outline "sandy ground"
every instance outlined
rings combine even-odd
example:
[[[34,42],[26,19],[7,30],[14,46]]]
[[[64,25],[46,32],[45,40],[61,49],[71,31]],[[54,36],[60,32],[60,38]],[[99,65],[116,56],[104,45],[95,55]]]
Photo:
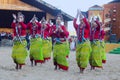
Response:
[[[68,58],[69,63],[70,67],[69,65],[69,69],[66,73],[66,71],[59,70],[55,71],[54,68],[53,64],[52,59],[44,64],[38,64],[37,66],[31,67],[30,63],[29,58],[27,58],[26,63],[26,64],[23,68],[22,70],[18,70],[18,71],[14,69],[15,65],[13,62],[12,58],[11,57],[11,52],[12,48],[10,47],[0,47],[0,80],[120,80],[120,55],[114,54],[107,54],[107,63],[103,65],[104,69],[104,70],[101,69],[97,69],[92,71],[91,72],[89,64],[84,73],[85,74],[80,74],[79,72],[79,68],[77,66],[75,59],[75,52],[71,52],[70,55],[69,60]]]

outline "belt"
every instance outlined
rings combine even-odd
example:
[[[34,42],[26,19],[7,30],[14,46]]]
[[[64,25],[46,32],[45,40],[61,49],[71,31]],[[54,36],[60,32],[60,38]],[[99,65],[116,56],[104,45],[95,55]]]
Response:
[[[101,41],[99,39],[95,39],[92,41]]]
[[[14,37],[13,41],[19,41],[19,37],[21,40],[25,40],[25,37],[20,37],[22,36],[18,37]]]
[[[62,41],[66,41],[66,39],[64,38],[54,38],[55,42],[57,40]]]
[[[55,38],[54,41],[55,44],[61,44],[65,41],[67,40],[64,38]]]
[[[31,38],[39,38],[41,36],[38,34],[34,35],[36,36],[30,35]]]
[[[80,41],[81,40],[76,41],[79,43],[77,44],[81,44],[87,41],[89,41],[89,39],[87,39]]]
[[[41,38],[44,40],[51,40],[51,38],[49,37],[45,38]]]
[[[63,41],[63,40],[67,40],[64,38],[58,38]]]

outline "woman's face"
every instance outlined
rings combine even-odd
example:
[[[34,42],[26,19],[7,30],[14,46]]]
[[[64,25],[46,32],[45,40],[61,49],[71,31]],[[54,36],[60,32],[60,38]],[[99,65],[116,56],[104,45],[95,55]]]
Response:
[[[96,22],[93,22],[92,25],[92,27],[96,28],[97,26]]]
[[[81,18],[80,22],[80,26],[81,24],[80,28],[83,28],[85,24],[83,20]]]
[[[84,22],[81,18],[80,20],[80,23],[83,24],[84,24]]]
[[[21,20],[23,22],[24,21],[24,17],[22,16],[18,16],[18,20]]]
[[[42,22],[42,24],[41,24],[44,29],[46,26],[46,22]]]
[[[32,23],[35,23],[36,21],[36,19],[32,19]]]
[[[61,24],[61,20],[62,21],[60,17],[57,17],[56,22],[57,24]]]

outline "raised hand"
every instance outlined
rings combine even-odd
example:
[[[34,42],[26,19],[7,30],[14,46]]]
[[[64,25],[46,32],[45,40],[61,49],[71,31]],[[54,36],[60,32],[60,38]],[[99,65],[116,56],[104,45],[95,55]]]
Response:
[[[22,18],[20,18],[16,21],[21,22],[22,22]]]
[[[13,17],[16,21],[17,16],[16,18],[16,14],[12,14]]]
[[[62,32],[63,32],[62,28],[60,27],[59,26],[59,31]]]
[[[77,9],[76,19],[77,17],[78,19],[79,13],[79,9]]]
[[[80,14],[79,18],[81,19],[85,17],[83,15],[81,11],[81,10],[79,10],[79,16]]]

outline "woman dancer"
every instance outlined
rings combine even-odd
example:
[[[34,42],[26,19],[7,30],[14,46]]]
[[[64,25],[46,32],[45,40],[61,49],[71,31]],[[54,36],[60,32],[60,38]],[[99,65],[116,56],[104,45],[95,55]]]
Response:
[[[101,34],[100,28],[100,24],[98,20],[94,20],[94,18],[91,23],[92,24],[91,27],[91,43],[92,51],[90,57],[90,61],[91,69],[95,69],[95,67],[102,68],[102,55],[101,51],[100,38],[101,37],[100,32]]]
[[[52,42],[50,36],[50,31],[51,29],[50,24],[47,23],[44,17],[43,17],[41,21],[41,31],[42,45],[42,51],[44,59],[44,63],[47,59],[48,61],[51,57],[52,47]]]
[[[52,34],[51,35],[53,39],[54,37],[53,42],[53,59],[55,67],[55,69],[56,71],[58,66],[60,70],[61,69],[67,71],[68,69],[68,62],[66,58],[66,57],[69,53],[69,48],[68,50],[69,46],[67,40],[69,33],[66,29],[66,27],[65,26],[61,24],[62,19],[62,15],[58,15],[56,19],[56,25],[53,25],[52,28]]]
[[[42,51],[42,39],[40,37],[40,33],[39,35],[41,28],[41,24],[37,21],[37,17],[34,15],[32,19],[28,24],[27,26],[30,32],[31,39],[30,42],[30,56],[31,66],[32,64],[32,67],[34,62],[36,66],[37,64],[38,63],[43,63],[44,61]]]
[[[14,14],[13,15],[14,20],[13,21],[12,25],[11,25],[13,29],[14,36],[13,41],[14,43],[12,51],[12,57],[14,61],[15,65],[16,63],[16,68],[17,70],[22,68],[22,65],[25,65],[25,61],[27,56],[26,46],[25,48],[26,44],[25,46],[26,41],[25,43],[26,29],[26,25],[24,23],[24,16],[20,11],[17,16]]]
[[[80,73],[83,73],[84,70],[87,66],[89,62],[89,58],[91,50],[90,41],[89,42],[90,32],[90,26],[88,22],[84,16],[82,15],[81,11],[78,10],[77,13],[76,17],[73,21],[73,24],[77,34],[77,39],[76,54],[76,58],[77,64],[80,70]],[[78,21],[77,20],[78,16],[80,20],[80,24],[79,24],[75,23]]]

